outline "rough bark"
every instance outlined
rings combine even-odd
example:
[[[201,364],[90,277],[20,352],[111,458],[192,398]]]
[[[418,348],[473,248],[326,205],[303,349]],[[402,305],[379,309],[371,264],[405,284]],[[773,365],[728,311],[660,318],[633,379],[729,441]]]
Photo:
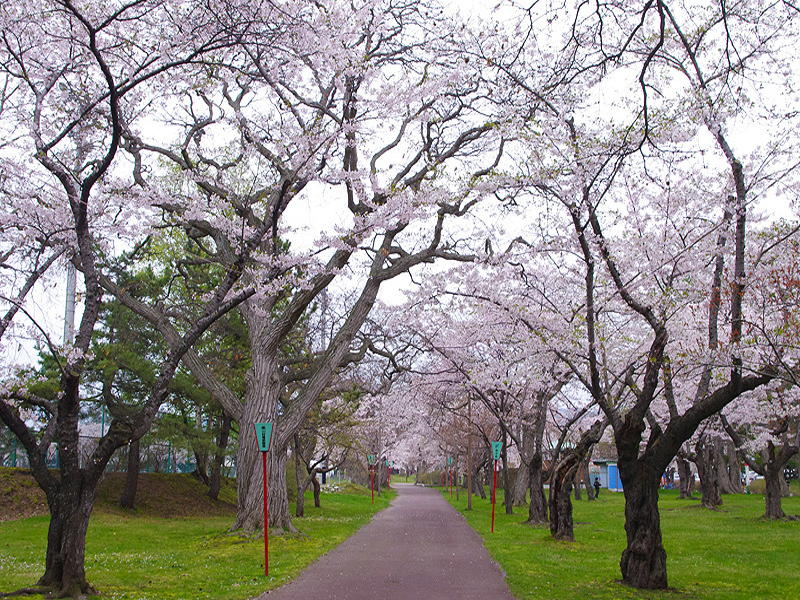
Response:
[[[514,506],[522,506],[526,504],[528,491],[530,483],[530,472],[524,460],[517,471],[512,488],[512,496]]]
[[[733,443],[729,440],[719,438],[715,440],[714,448],[715,450],[714,457],[717,467],[718,483],[721,494],[734,494],[742,492],[741,475],[741,469],[737,455]]]
[[[658,483],[660,479],[660,473],[643,469],[641,465],[620,463],[619,467],[625,495],[625,527],[628,545],[622,554],[620,565],[624,581],[631,586],[641,589],[667,589],[666,552],[663,547],[658,506]]]
[[[783,474],[784,469],[789,460],[799,451],[798,445],[790,443],[785,439],[783,443],[778,447],[770,440],[766,449],[761,453],[762,459],[762,469],[761,473],[765,479],[765,511],[764,518],[771,519],[779,519],[786,518],[786,514],[782,509],[782,496],[787,495],[788,489]]]
[[[770,519],[781,519],[786,517],[785,513],[782,509],[782,487],[781,485],[783,476],[781,472],[775,469],[765,469],[765,512],[764,517]]]
[[[270,530],[279,533],[297,530],[292,523],[289,510],[286,474],[288,442],[280,443],[280,424],[277,418],[277,410],[281,387],[278,371],[277,349],[268,345],[258,345],[251,342],[252,356],[252,365],[246,377],[246,400],[240,424],[239,447],[237,453],[237,516],[232,529],[254,534],[263,529],[263,486],[262,461],[253,430],[253,422],[273,422],[272,445],[267,454],[268,513]],[[248,323],[253,329],[252,335],[258,335],[258,325],[263,327],[265,323],[259,322],[257,326],[252,319]],[[243,310],[244,314],[252,316],[249,311]]]
[[[716,440],[707,435],[703,435],[698,441],[696,445],[696,458],[695,462],[697,466],[700,481],[701,495],[701,506],[707,508],[715,508],[722,505],[722,501],[719,478],[720,479],[717,459]]]
[[[140,440],[137,439],[130,442],[129,446],[125,487],[118,504],[123,508],[128,509],[133,509],[137,490],[140,467]]]
[[[212,466],[210,485],[208,495],[214,500],[218,499],[219,493],[221,488],[222,470],[225,455],[228,444],[232,420],[229,415],[224,414],[217,443],[217,448]]]
[[[85,557],[85,540],[94,499],[94,489],[78,486],[66,486],[71,489],[62,490],[55,505],[50,505],[51,521],[48,533],[48,546],[44,576],[39,580],[38,585],[56,589],[59,597],[76,598],[89,594],[96,593],[86,580],[84,563]]]
[[[544,491],[544,484],[543,461],[541,454],[536,452],[528,463],[529,477],[530,498],[528,518],[525,523],[532,525],[546,523],[548,519],[547,500]]]
[[[574,541],[574,537],[571,496],[573,488],[574,476],[577,469],[577,460],[572,457],[561,461],[554,471],[551,480],[548,506],[550,514],[549,520],[551,535],[554,539],[562,541]]]
[[[679,499],[687,499],[692,498],[695,483],[693,474],[691,470],[691,463],[680,455],[676,458],[679,478]]]

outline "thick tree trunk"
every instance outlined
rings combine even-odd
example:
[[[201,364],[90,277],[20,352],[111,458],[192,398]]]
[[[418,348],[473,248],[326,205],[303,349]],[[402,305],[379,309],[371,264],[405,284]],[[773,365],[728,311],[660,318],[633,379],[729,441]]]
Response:
[[[223,417],[216,451],[212,467],[210,486],[208,496],[217,501],[221,487],[222,469],[229,439],[232,420],[226,413]]]
[[[694,476],[691,470],[691,463],[683,457],[679,456],[677,458],[677,463],[679,479],[679,499],[691,499],[694,487]]]
[[[240,438],[239,460],[237,466],[237,489],[239,494],[237,504],[237,518],[232,528],[234,530],[240,529],[246,533],[256,533],[263,530],[263,491],[262,458],[256,448],[251,449],[249,453],[241,447],[247,446],[247,439]],[[270,530],[278,534],[288,531],[296,532],[289,513],[288,491],[286,481],[286,471],[288,456],[286,448],[274,447],[267,452],[268,514]],[[251,438],[245,434],[243,438]]]
[[[126,477],[126,484],[118,504],[123,508],[128,509],[133,509],[137,490],[140,467],[140,439],[130,441],[129,447]]]
[[[781,519],[786,517],[785,513],[782,509],[781,491],[782,475],[782,469],[770,468],[768,465],[765,469],[765,482],[766,486],[765,495],[765,513],[764,517],[770,519]]]
[[[287,456],[287,445],[276,445],[280,435],[277,413],[278,400],[281,389],[277,368],[277,358],[275,350],[251,343],[254,350],[252,356],[252,366],[246,377],[246,400],[240,424],[239,446],[237,454],[237,516],[232,529],[240,529],[247,533],[255,533],[263,529],[263,490],[262,459],[256,442],[253,424],[257,422],[273,422],[272,446],[267,453],[268,516],[270,529],[278,533],[286,531],[296,532],[290,516],[286,478]]]
[[[574,535],[571,498],[575,476],[578,466],[577,456],[569,455],[559,463],[553,471],[550,481],[549,500],[548,504],[550,515],[549,520],[551,535],[554,539],[562,541],[574,541]]]
[[[765,495],[765,518],[774,519],[781,519],[787,517],[782,508],[782,496],[788,495],[788,487],[783,475],[784,468],[788,462],[798,451],[798,445],[785,440],[780,446],[776,447],[772,441],[768,442],[768,446],[762,453],[762,468],[766,486]]]
[[[626,464],[622,460],[619,464],[625,499],[625,527],[628,545],[622,554],[620,565],[624,583],[640,589],[665,589],[667,585],[666,553],[663,547],[658,506],[658,492],[660,473],[655,469],[648,469],[646,465]]]
[[[720,475],[720,489],[722,494],[735,494],[743,492],[741,463],[734,443],[730,440],[718,440],[717,447],[717,457],[718,471]]]
[[[514,506],[521,506],[526,504],[528,489],[529,489],[530,471],[524,461],[523,461],[518,470],[512,487],[512,496]]]
[[[84,568],[85,550],[85,541],[94,500],[96,486],[68,484],[62,485],[55,503],[50,503],[51,520],[48,532],[48,544],[46,556],[45,573],[39,581],[38,585],[55,589],[58,597],[77,598],[87,594],[96,593],[87,582]]]
[[[547,502],[544,491],[544,483],[543,462],[541,454],[536,452],[528,464],[529,478],[530,498],[528,519],[526,523],[532,525],[546,523],[548,519]]]
[[[701,491],[702,495],[701,502],[701,506],[708,508],[715,508],[722,505],[722,501],[719,480],[718,463],[716,459],[716,454],[715,441],[706,436],[702,436],[696,446],[696,463],[700,480]]]
[[[581,466],[582,465],[578,464],[575,471],[573,484],[575,500],[577,501],[581,500],[581,491],[582,477]]]

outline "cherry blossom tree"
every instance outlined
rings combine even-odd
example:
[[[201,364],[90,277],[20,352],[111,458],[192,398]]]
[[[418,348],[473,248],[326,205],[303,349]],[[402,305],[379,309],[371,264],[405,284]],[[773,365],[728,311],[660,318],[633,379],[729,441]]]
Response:
[[[614,433],[626,502],[627,545],[620,562],[624,582],[639,588],[666,588],[666,554],[662,546],[657,504],[659,479],[679,449],[704,420],[744,394],[765,385],[779,375],[786,361],[783,344],[768,343],[764,336],[742,337],[747,286],[746,269],[747,216],[755,196],[768,190],[770,177],[792,179],[795,165],[786,159],[785,149],[764,140],[760,158],[743,159],[744,149],[733,145],[730,124],[737,119],[758,120],[790,137],[791,126],[776,112],[749,111],[743,90],[759,94],[742,70],[777,67],[789,75],[781,48],[792,37],[794,12],[784,5],[765,10],[745,4],[703,7],[702,19],[691,9],[658,0],[641,6],[580,6],[574,14],[559,79],[590,86],[585,97],[558,97],[542,105],[538,121],[530,123],[529,187],[543,199],[564,206],[572,225],[574,245],[562,246],[583,265],[583,343],[558,351],[604,412]],[[510,81],[533,99],[548,93],[548,80],[527,71],[526,62],[514,55],[503,64]],[[615,87],[620,101],[612,108],[598,99]],[[704,332],[696,327],[701,306],[707,307]],[[725,318],[731,334],[723,343],[719,329]],[[763,169],[766,158],[775,158],[768,177]],[[622,384],[626,392],[620,396],[611,393],[612,386]],[[712,169],[707,156],[717,157]]]
[[[325,5],[297,4],[292,38],[264,44],[258,15],[234,19],[233,29],[243,22],[238,55],[202,71],[202,89],[195,80],[177,90],[170,102],[182,107],[181,138],[173,147],[150,143],[145,132],[125,139],[135,165],[153,165],[154,155],[174,166],[174,175],[152,176],[137,167],[137,180],[143,189],[162,188],[165,226],[187,231],[197,261],[230,267],[242,231],[266,228],[271,232],[246,270],[242,282],[255,292],[240,308],[248,326],[252,364],[243,405],[209,372],[198,353],[188,352],[184,362],[243,429],[256,421],[275,421],[274,442],[268,461],[270,524],[277,529],[293,529],[285,492],[286,448],[308,412],[342,367],[360,355],[357,338],[383,283],[436,258],[462,260],[458,246],[445,224],[464,215],[483,193],[478,186],[502,153],[501,129],[481,112],[482,81],[452,60],[457,50],[450,32],[455,25],[442,15],[435,32],[430,30],[430,16],[439,9],[389,3],[365,2]],[[328,338],[307,357],[304,369],[290,369],[279,355],[294,327],[328,286],[346,278],[349,268],[355,274],[348,284],[351,300]],[[240,438],[238,461],[239,509],[235,527],[254,532],[262,526],[261,475],[252,435]],[[336,229],[324,228],[311,250],[293,253],[290,242],[295,236],[287,207],[313,200],[333,208]],[[111,280],[103,280],[106,288],[149,319],[171,342],[176,341],[177,323],[169,318],[172,308],[139,305]]]
[[[241,301],[242,297],[227,296],[241,273],[231,269],[197,320],[162,364],[149,398],[141,410],[114,421],[89,458],[82,465],[78,444],[78,417],[82,399],[82,382],[99,312],[102,294],[100,284],[104,255],[114,252],[113,244],[135,238],[148,219],[146,205],[118,200],[113,192],[126,185],[113,174],[127,125],[146,108],[157,80],[168,71],[207,52],[226,47],[227,40],[214,36],[201,11],[178,3],[138,0],[102,6],[64,0],[50,3],[4,3],[0,9],[3,28],[0,67],[5,82],[2,99],[2,127],[7,134],[2,159],[2,191],[5,199],[3,235],[4,265],[24,275],[24,283],[10,282],[17,292],[5,293],[11,305],[2,324],[4,335],[12,318],[24,313],[33,320],[62,375],[56,401],[33,396],[19,382],[4,386],[0,417],[26,449],[35,479],[45,492],[51,516],[44,573],[38,584],[63,596],[77,596],[90,591],[84,568],[85,537],[97,485],[114,450],[146,433],[162,403],[181,356],[214,320]],[[24,299],[58,257],[64,257],[79,269],[83,283],[82,315],[74,342],[63,346],[54,341],[47,325],[25,307]],[[52,444],[59,444],[59,476],[47,469],[45,457]],[[195,35],[184,35],[189,26]]]
[[[788,377],[757,393],[748,394],[727,408],[720,418],[722,426],[742,455],[746,465],[765,478],[765,518],[773,519],[786,517],[781,505],[781,497],[784,493],[783,471],[788,461],[800,451],[800,438],[798,432],[798,414],[796,369],[787,369]],[[772,344],[780,344],[783,339],[798,339],[797,305],[798,279],[797,255],[798,249],[797,226],[780,221],[758,238],[759,243],[751,259],[751,294],[757,298],[756,308],[746,321],[746,336],[756,331],[769,339]],[[772,252],[777,247],[781,247],[779,252]],[[783,359],[789,359],[784,352]]]

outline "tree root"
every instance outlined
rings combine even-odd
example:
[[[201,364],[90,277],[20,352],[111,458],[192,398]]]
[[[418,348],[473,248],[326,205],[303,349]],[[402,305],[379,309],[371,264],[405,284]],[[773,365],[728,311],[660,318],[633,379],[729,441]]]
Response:
[[[39,595],[44,595],[53,591],[53,589],[48,587],[41,587],[39,588],[22,588],[12,592],[4,593],[0,593],[0,597],[14,597],[18,596]]]

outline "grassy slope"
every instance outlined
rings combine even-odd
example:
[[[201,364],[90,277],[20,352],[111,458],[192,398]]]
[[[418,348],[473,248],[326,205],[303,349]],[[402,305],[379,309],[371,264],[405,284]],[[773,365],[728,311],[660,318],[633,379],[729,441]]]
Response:
[[[270,578],[264,576],[264,537],[248,538],[226,532],[234,520],[235,507],[221,502],[205,515],[209,500],[203,497],[204,488],[190,476],[163,475],[143,478],[139,508],[130,513],[116,508],[116,489],[106,487],[93,515],[87,537],[86,560],[87,578],[107,599],[156,600],[213,598],[219,600],[239,600],[252,597],[275,587],[296,576],[302,569],[352,534],[378,511],[388,505],[389,499],[385,493],[371,505],[369,491],[352,485],[337,494],[322,494],[322,508],[315,509],[310,493],[306,499],[306,517],[295,522],[302,535],[269,538]],[[43,572],[48,516],[39,516],[3,522],[0,528],[0,594],[31,586]],[[178,516],[179,506],[183,506],[183,514]]]
[[[800,573],[797,569],[797,555],[800,550],[800,521],[771,522],[760,519],[764,511],[763,496],[746,495],[726,496],[720,511],[702,510],[696,501],[679,501],[675,491],[662,491],[660,501],[664,542],[667,553],[670,590],[662,592],[642,592],[620,585],[619,559],[625,544],[623,495],[605,491],[596,502],[574,502],[575,543],[554,542],[547,527],[530,527],[521,523],[527,516],[527,507],[517,507],[514,515],[507,516],[501,504],[502,492],[498,490],[494,533],[490,533],[491,505],[488,501],[473,498],[473,512],[466,512],[466,494],[461,494],[461,502],[452,502],[484,539],[490,553],[506,572],[510,588],[517,598],[682,599],[800,598]],[[800,514],[800,497],[783,499],[784,510],[791,514]]]

